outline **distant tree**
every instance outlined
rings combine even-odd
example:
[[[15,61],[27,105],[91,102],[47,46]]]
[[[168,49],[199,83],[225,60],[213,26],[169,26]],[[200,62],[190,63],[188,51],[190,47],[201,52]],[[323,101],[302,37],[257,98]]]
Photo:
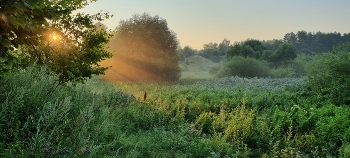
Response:
[[[284,39],[283,37],[284,42],[294,44],[298,43],[297,42],[297,35],[293,32],[289,33],[287,33],[284,37]]]
[[[213,50],[218,49],[218,44],[217,43],[213,43],[211,42],[207,44],[203,44],[203,49],[206,50]]]
[[[251,57],[255,57],[255,52],[249,45],[239,44],[235,44],[234,46],[230,46],[230,47],[226,53],[226,58],[230,58],[236,56]]]
[[[283,41],[294,45],[297,49],[299,53],[312,55],[310,54],[312,54],[331,51],[333,47],[341,43],[348,42],[350,41],[350,40],[346,35],[346,34],[341,35],[340,33],[336,32],[325,33],[319,31],[315,33],[313,32],[308,32],[304,30],[300,31],[299,30],[296,34],[292,32],[285,35]]]
[[[298,31],[296,35],[297,37],[297,43],[307,43],[308,41],[308,33],[304,30],[302,31]]]
[[[245,41],[244,42],[243,44],[251,47],[255,52],[254,55],[255,53],[255,58],[259,59],[262,55],[264,50],[267,50],[267,48],[263,45],[261,41],[253,39],[249,39]]]
[[[245,41],[244,42],[244,43],[242,44],[247,45],[253,48],[254,51],[258,51],[261,52],[267,49],[262,43],[261,41],[253,39],[249,39]]]
[[[181,52],[184,56],[186,58],[194,55],[196,53],[194,52],[198,52],[194,49],[193,49],[189,46],[185,46],[181,51]]]
[[[138,76],[133,80],[144,81],[174,81],[178,80],[180,76],[179,61],[179,57],[177,53],[178,42],[175,33],[169,29],[166,20],[161,18],[158,16],[151,16],[146,13],[142,14],[136,14],[127,20],[122,20],[116,29],[116,33],[109,45],[111,51],[115,51],[114,56],[115,62],[124,63],[120,66],[130,66],[136,69],[134,71],[130,69],[127,75]]]
[[[272,40],[262,41],[262,43],[267,49],[268,50],[275,51],[278,47],[279,45],[283,43],[283,40],[279,39],[274,39]]]
[[[225,38],[219,45],[218,47],[220,54],[218,55],[222,56],[225,55],[228,49],[229,49],[230,41]]]
[[[229,58],[235,56],[251,57],[254,58],[259,59],[261,58],[264,51],[268,49],[263,45],[263,43],[258,40],[253,39],[249,39],[243,42],[237,43],[234,45],[229,47],[229,48],[226,53],[226,57]]]
[[[269,61],[272,56],[274,52],[271,50],[264,50],[261,57],[262,60]]]
[[[97,63],[112,56],[105,48],[105,45],[108,41],[110,35],[105,31],[97,29],[93,22],[95,20],[100,21],[111,16],[107,13],[99,13],[92,15],[81,13],[72,13],[75,11],[84,7],[89,4],[87,0],[82,0],[78,1],[68,0],[53,1],[49,0],[40,1],[24,0],[11,0],[9,1],[0,1],[0,75],[10,72],[14,64],[24,66],[31,62],[35,62],[40,65],[47,65],[50,69],[59,74],[61,82],[76,80],[83,81],[86,77],[90,77],[94,74],[101,74],[108,68],[102,67]]]
[[[203,45],[203,49],[202,49],[200,54],[198,54],[214,62],[219,62],[220,60],[220,53],[219,48],[217,43],[215,43],[209,42],[211,43],[205,44]]]
[[[297,51],[296,47],[292,44],[288,43],[282,43],[275,52],[271,55],[270,60],[272,62],[276,65],[285,65],[290,61],[296,58],[297,56]]]

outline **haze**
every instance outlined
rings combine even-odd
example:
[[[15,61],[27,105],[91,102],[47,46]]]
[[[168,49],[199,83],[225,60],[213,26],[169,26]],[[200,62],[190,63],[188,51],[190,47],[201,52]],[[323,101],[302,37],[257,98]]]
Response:
[[[211,42],[220,43],[225,37],[233,43],[236,41],[243,41],[249,38],[261,40],[281,39],[287,32],[296,32],[301,30],[305,30],[309,32],[333,32],[348,33],[350,26],[350,1],[346,0],[337,0],[333,1],[319,0],[295,0],[291,1],[281,0],[249,1],[227,0],[145,0],[141,1],[137,0],[101,0],[92,3],[80,11],[92,14],[102,11],[108,11],[115,16],[103,22],[109,29],[113,29],[118,26],[120,20],[131,18],[133,14],[141,14],[145,12],[153,16],[158,15],[167,20],[169,28],[176,33],[182,47],[186,46],[190,46],[195,49],[202,49],[204,44]]]

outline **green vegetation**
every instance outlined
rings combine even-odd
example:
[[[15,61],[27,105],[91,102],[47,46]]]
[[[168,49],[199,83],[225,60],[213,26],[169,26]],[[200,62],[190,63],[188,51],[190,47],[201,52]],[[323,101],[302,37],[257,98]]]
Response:
[[[343,75],[348,75],[349,43],[334,48],[334,51],[314,57],[307,67],[306,78],[257,78],[225,77],[218,79],[196,80],[183,80],[175,84],[105,83],[96,77],[83,84],[59,84],[59,77],[44,67],[32,66],[25,69],[20,69],[3,77],[0,81],[2,94],[0,96],[0,140],[0,157],[7,157],[123,157],[345,157],[349,156],[350,142],[349,118],[350,114],[347,92],[349,81]],[[325,69],[321,74],[315,74],[315,69],[321,67]],[[335,100],[333,93],[338,95]]]
[[[263,61],[258,60],[254,58],[240,56],[236,56],[226,60],[222,67],[223,67],[217,74],[218,77],[230,76],[234,75],[244,77],[266,77],[270,76],[270,69],[268,65]]]
[[[320,95],[326,99],[330,99],[331,102],[335,104],[350,104],[350,96],[349,98],[350,90],[350,81],[349,77],[350,73],[350,43],[348,43],[339,45],[333,49],[333,51],[326,53],[319,54],[314,56],[312,60],[308,63],[307,67],[307,71],[308,71],[307,75],[309,82],[309,87],[315,93]]]
[[[296,77],[301,75],[299,71],[305,71],[303,70],[294,70],[294,68],[303,68],[303,66],[292,66],[297,62],[293,62],[297,56],[297,50],[293,44],[287,43],[281,43],[275,51],[269,50],[264,46],[262,42],[253,39],[249,39],[245,41],[231,46],[230,45],[226,53],[226,58],[221,66],[220,70],[213,74],[218,77],[229,76],[252,77]]]
[[[336,32],[332,33],[328,33],[318,32],[314,33],[303,31],[298,31],[296,34],[292,32],[285,35],[283,39],[278,39],[263,41],[252,39],[247,39],[246,41],[236,42],[231,45],[229,40],[225,39],[219,44],[211,42],[203,45],[203,50],[194,50],[187,46],[183,49],[179,49],[178,52],[182,61],[186,62],[187,67],[191,67],[191,63],[186,61],[192,56],[199,55],[219,64],[221,66],[215,66],[206,70],[214,76],[236,76],[247,77],[247,74],[237,73],[237,72],[254,67],[258,67],[258,65],[246,67],[246,62],[239,62],[244,65],[240,65],[237,63],[232,63],[232,57],[241,56],[247,58],[253,58],[258,60],[257,64],[266,63],[263,65],[268,65],[269,69],[268,76],[276,78],[283,77],[302,77],[305,73],[306,63],[310,60],[311,56],[319,53],[332,51],[332,48],[337,45],[348,42],[350,35],[345,33],[342,35]],[[236,65],[240,70],[236,69],[236,71],[227,71],[232,64]],[[257,76],[261,76],[261,74],[254,74],[254,72],[260,72],[256,70],[248,74],[252,77]],[[221,74],[225,71],[225,75]]]
[[[121,21],[119,26],[115,29],[116,33],[112,38],[109,44],[110,48],[108,49],[113,53],[113,57],[111,61],[111,65],[116,67],[114,76],[120,75],[121,76],[119,80],[123,80],[124,77],[128,80],[144,82],[153,82],[176,81],[180,78],[179,58],[176,52],[178,45],[176,34],[168,28],[166,20],[161,18],[158,16],[151,16],[145,12],[143,15],[136,14],[130,19]]]
[[[108,68],[102,67],[97,63],[103,60],[112,56],[105,48],[111,35],[105,30],[98,29],[92,21],[100,21],[111,16],[107,13],[99,13],[92,15],[82,13],[72,14],[77,10],[87,6],[89,1],[85,0],[74,1],[70,0],[61,0],[57,1],[45,0],[41,1],[23,0],[17,0],[15,1],[0,1],[0,76],[10,72],[14,66],[25,67],[33,63],[40,65],[45,65],[51,70],[60,76],[60,82],[75,81],[84,81],[87,77],[90,78],[95,74],[102,74]]]
[[[350,157],[350,78],[350,43],[344,43],[327,50],[330,44],[338,43],[348,38],[348,34],[341,35],[336,33],[324,34],[319,32],[314,34],[301,31],[296,34],[288,32],[283,40],[261,41],[250,39],[233,45],[225,38],[221,44],[212,43],[204,44],[204,50],[197,51],[188,46],[179,50],[175,33],[168,29],[166,20],[146,14],[135,14],[131,19],[121,21],[110,43],[110,35],[102,23],[93,24],[93,20],[99,21],[110,16],[100,13],[94,15],[70,14],[74,11],[87,5],[87,1],[74,1],[66,0],[33,2],[29,0],[0,2],[0,109],[0,157],[227,157]],[[107,67],[102,67],[99,62],[111,56],[106,47],[107,43],[111,46],[110,50],[115,52],[115,58],[104,64],[117,63],[118,72],[114,77],[136,82],[123,82],[107,83],[98,76],[92,76],[104,73]],[[191,73],[195,70],[207,75],[204,79],[192,78],[180,78],[180,58],[183,63],[181,68]],[[49,35],[60,40],[52,41],[47,39]],[[209,72],[218,76],[211,79]],[[86,81],[85,84],[75,81]],[[152,81],[147,83],[141,81]]]
[[[194,79],[200,79],[211,78],[215,77],[211,74],[215,74],[220,68],[220,63],[216,63],[211,61],[210,60],[198,55],[194,55],[187,58],[186,57],[186,61],[182,61],[180,64],[181,72],[181,79],[191,78]],[[217,68],[216,70],[211,73],[211,72],[208,71],[214,69]]]

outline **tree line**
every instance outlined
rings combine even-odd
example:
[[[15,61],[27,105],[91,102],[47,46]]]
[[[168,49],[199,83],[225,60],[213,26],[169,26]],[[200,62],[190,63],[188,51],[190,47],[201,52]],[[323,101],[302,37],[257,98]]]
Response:
[[[292,44],[296,49],[299,54],[304,54],[311,55],[323,52],[331,51],[333,47],[341,43],[345,43],[350,41],[350,33],[346,33],[342,34],[338,32],[331,32],[327,33],[319,31],[315,33],[316,32],[308,32],[304,30],[295,33],[294,32],[286,33],[282,39],[265,40],[260,41],[252,39],[248,39],[245,41],[240,42],[236,42],[230,45],[230,40],[225,39],[220,43],[211,42],[203,45],[203,49],[199,50],[194,49],[189,46],[185,46],[184,48],[179,48],[178,52],[182,60],[184,61],[186,57],[196,54],[200,55],[215,62],[218,62],[219,56],[224,56],[229,49],[230,48],[234,47],[238,50],[238,45],[242,45],[241,44],[252,47],[253,51],[259,50],[260,51],[265,50],[269,50],[273,52],[277,50],[280,45],[284,43]],[[250,49],[246,47],[240,49]],[[254,46],[258,44],[258,47]],[[266,58],[266,56],[262,58]]]
[[[81,1],[73,4],[71,0],[51,1],[43,1],[37,2],[25,0],[18,1],[0,1],[1,16],[0,21],[0,77],[10,72],[15,68],[25,67],[32,64],[46,66],[54,72],[60,75],[60,82],[77,81],[82,81],[95,75],[104,74],[109,65],[101,66],[101,61],[114,56],[114,62],[121,63],[114,68],[120,70],[125,69],[128,73],[137,76],[133,77],[118,73],[125,78],[144,78],[159,81],[177,81],[180,77],[179,61],[184,61],[187,57],[197,54],[216,62],[226,59],[226,61],[239,57],[253,61],[265,62],[271,68],[286,67],[292,65],[291,61],[301,54],[312,54],[330,51],[334,45],[350,40],[350,34],[311,32],[302,31],[288,33],[281,39],[262,41],[251,39],[233,44],[225,38],[220,44],[212,43],[204,44],[202,49],[198,51],[188,46],[179,49],[176,33],[169,29],[166,20],[157,16],[152,16],[146,13],[142,14],[136,14],[128,20],[122,20],[113,32],[108,30],[100,24],[94,23],[112,17],[107,13],[99,13],[92,15],[81,13],[71,14],[75,11],[88,5],[88,1]]]
[[[312,55],[330,51],[337,45],[350,41],[350,33],[345,33],[342,35],[336,32],[328,33],[318,32],[314,33],[303,31],[299,31],[296,33],[287,33],[283,39],[265,40],[262,41],[254,39],[248,39],[244,41],[231,44],[229,40],[225,39],[219,44],[215,43],[204,44],[203,49],[199,50],[192,49],[191,47],[187,46],[178,50],[180,56],[182,61],[185,62],[187,57],[197,54],[206,58],[214,62],[223,62],[220,67],[216,67],[212,68],[211,72],[215,72],[215,75],[219,77],[229,76],[256,77],[266,77],[270,76],[277,77],[297,77],[303,75],[304,72],[305,62],[309,61]]]

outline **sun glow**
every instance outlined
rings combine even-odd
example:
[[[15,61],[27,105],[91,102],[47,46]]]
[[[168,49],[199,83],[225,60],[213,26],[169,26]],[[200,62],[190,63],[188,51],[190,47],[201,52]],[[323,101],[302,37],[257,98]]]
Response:
[[[55,35],[53,35],[52,39],[53,37],[53,40],[56,40],[58,37]]]

